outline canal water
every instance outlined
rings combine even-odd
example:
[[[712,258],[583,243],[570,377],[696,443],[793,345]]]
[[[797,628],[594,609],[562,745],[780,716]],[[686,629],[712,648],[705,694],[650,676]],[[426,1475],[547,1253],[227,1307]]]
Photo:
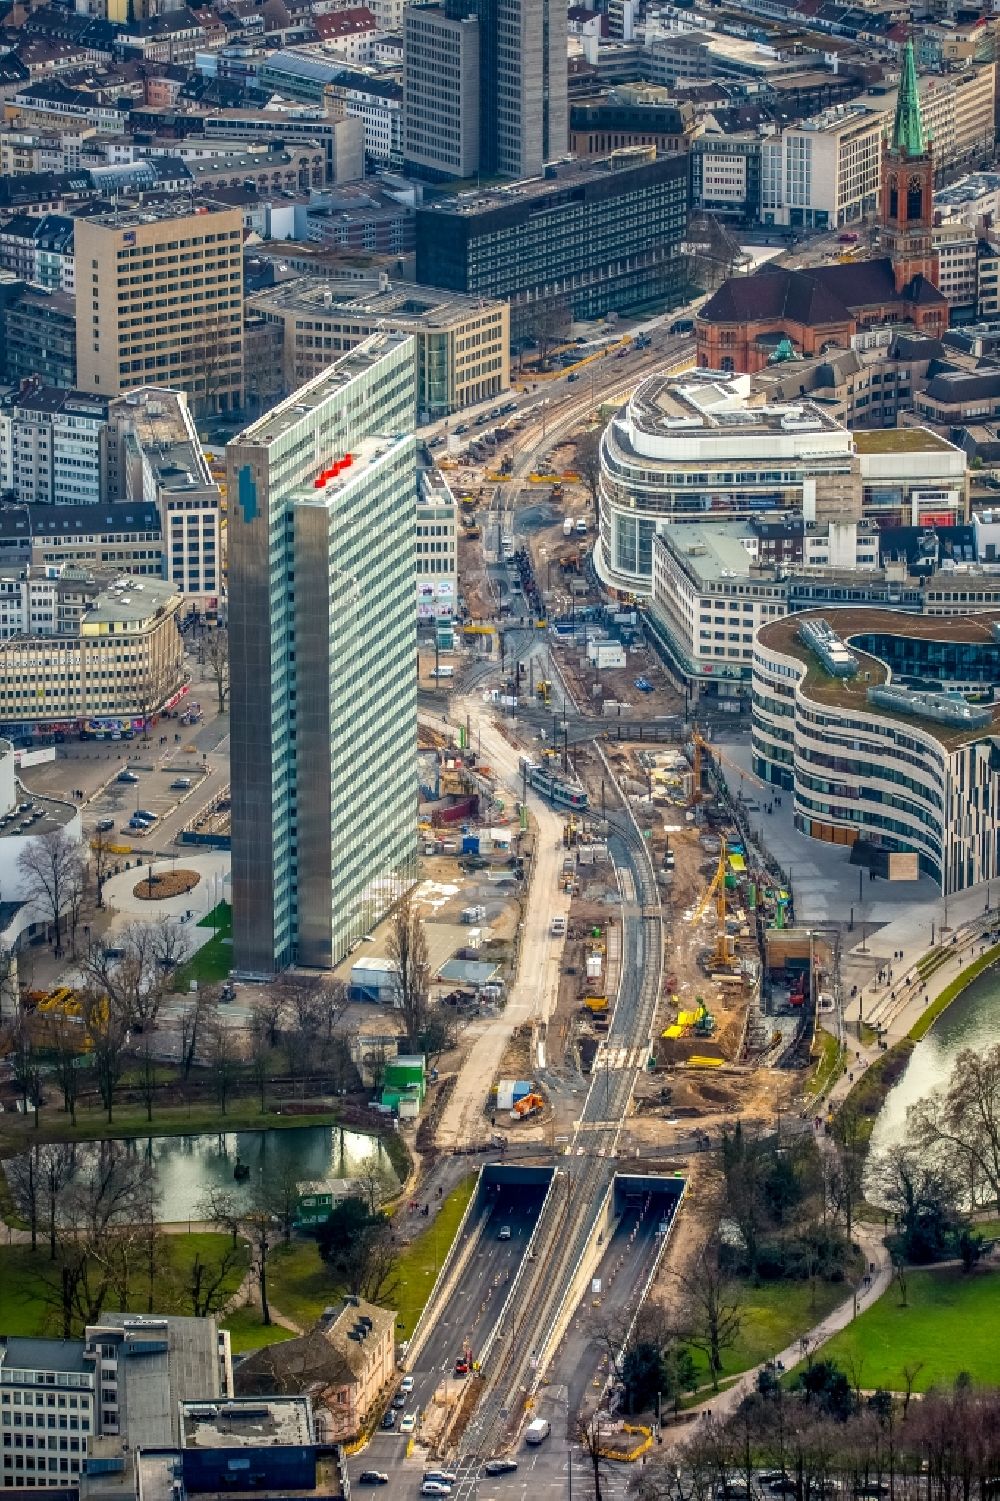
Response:
[[[877,1153],[905,1139],[907,1110],[936,1089],[946,1085],[958,1055],[967,1048],[979,1053],[1000,1042],[1000,966],[994,966],[980,976],[953,1001],[924,1039],[917,1044],[901,1079],[889,1094],[874,1127],[871,1143],[872,1152]]]
[[[399,1185],[396,1175],[379,1137],[335,1127],[310,1126],[271,1130],[129,1139],[115,1145],[146,1156],[153,1164],[160,1194],[159,1219],[167,1223],[199,1218],[199,1206],[210,1190],[223,1188],[248,1201],[255,1184],[280,1181],[288,1171],[302,1184],[355,1178],[374,1160],[388,1191]],[[76,1149],[77,1172],[85,1172],[106,1143],[79,1144]],[[249,1169],[249,1176],[240,1183],[233,1178],[237,1159]]]

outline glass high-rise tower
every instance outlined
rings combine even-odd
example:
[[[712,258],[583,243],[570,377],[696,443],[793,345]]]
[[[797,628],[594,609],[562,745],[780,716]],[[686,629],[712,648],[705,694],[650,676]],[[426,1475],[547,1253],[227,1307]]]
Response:
[[[243,974],[269,975],[291,964],[331,967],[370,927],[414,871],[416,827],[415,416],[415,357],[412,337],[379,333],[330,366],[228,444],[233,929],[234,967]]]

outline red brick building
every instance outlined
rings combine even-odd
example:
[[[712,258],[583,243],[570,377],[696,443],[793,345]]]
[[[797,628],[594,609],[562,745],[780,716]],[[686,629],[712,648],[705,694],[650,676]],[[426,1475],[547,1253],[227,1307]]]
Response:
[[[881,239],[886,254],[879,258],[799,270],[765,264],[754,276],[728,279],[704,305],[696,322],[697,362],[703,368],[753,373],[765,367],[784,338],[804,357],[818,355],[828,346],[846,347],[857,331],[889,322],[908,322],[923,333],[938,337],[948,326],[948,303],[938,288],[938,259],[932,243],[933,201],[933,155],[921,122],[912,44],[905,51],[892,139],[882,154]]]

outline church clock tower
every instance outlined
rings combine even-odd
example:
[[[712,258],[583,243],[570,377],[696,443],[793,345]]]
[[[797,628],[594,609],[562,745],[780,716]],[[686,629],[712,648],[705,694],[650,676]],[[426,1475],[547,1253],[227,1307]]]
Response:
[[[893,263],[897,293],[901,293],[918,274],[937,286],[939,272],[938,257],[933,245],[931,229],[933,218],[933,155],[931,146],[925,137],[921,116],[912,40],[906,43],[891,141],[883,148],[881,207],[882,245]]]

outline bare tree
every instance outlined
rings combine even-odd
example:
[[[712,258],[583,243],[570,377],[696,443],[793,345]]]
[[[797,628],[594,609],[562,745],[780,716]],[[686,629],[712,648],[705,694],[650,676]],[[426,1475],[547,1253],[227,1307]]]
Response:
[[[200,1251],[196,1253],[190,1269],[187,1286],[192,1315],[199,1318],[205,1318],[222,1311],[228,1298],[230,1280],[243,1264],[242,1252],[236,1242],[226,1243],[216,1258],[203,1258]]]
[[[113,1107],[118,1084],[124,1067],[124,1050],[129,1034],[129,1017],[119,1000],[99,990],[83,991],[81,998],[84,1026],[91,1043],[91,1053],[97,1087],[110,1124],[113,1120]]]
[[[191,998],[191,1002],[182,1015],[180,1023],[180,1061],[184,1080],[188,1079],[195,1062],[199,1046],[204,1040],[205,1032],[210,1032],[215,1010],[218,1004],[219,991],[217,987],[202,987]]]
[[[268,1292],[268,1274],[269,1260],[274,1238],[274,1219],[267,1203],[257,1202],[252,1205],[242,1218],[241,1225],[249,1245],[251,1270],[257,1285],[263,1325],[269,1326],[271,1321]]]
[[[972,1202],[978,1203],[988,1194],[992,1202],[1000,1209],[1000,1043],[980,1053],[967,1048],[958,1055],[945,1089],[934,1092],[910,1111],[908,1123],[915,1142],[926,1152],[933,1154],[940,1165],[954,1171],[957,1164],[961,1165]]]
[[[300,1197],[300,1179],[291,1166],[286,1164],[279,1172],[271,1175],[262,1187],[258,1196],[258,1209],[267,1210],[276,1226],[280,1229],[284,1243],[289,1245],[297,1215]]]
[[[4,1020],[18,1013],[19,1003],[19,986],[17,957],[13,950],[0,946],[0,1020]]]
[[[63,1107],[69,1113],[72,1124],[76,1125],[76,1108],[80,1090],[80,1063],[84,1034],[82,1028],[75,1022],[64,1016],[53,1018],[50,1031],[50,1045],[53,1057],[53,1071],[63,1099]]]
[[[230,1235],[233,1246],[237,1245],[241,1229],[244,1206],[238,1196],[228,1189],[215,1188],[208,1191],[199,1205],[198,1213],[201,1220],[217,1225],[222,1228]]]
[[[718,1390],[724,1352],[734,1344],[742,1326],[742,1307],[738,1286],[720,1267],[717,1245],[707,1247],[699,1267],[691,1273],[674,1272],[686,1294],[687,1314],[684,1333],[687,1343],[705,1355],[714,1389]]]
[[[68,1338],[85,1325],[96,1321],[112,1293],[121,1300],[121,1306],[128,1306],[132,1277],[140,1259],[148,1263],[150,1234],[155,1232],[155,1184],[151,1165],[145,1158],[129,1152],[120,1142],[101,1143],[85,1171],[76,1171],[60,1193],[57,1216],[56,1259],[51,1280],[46,1280],[50,1298],[60,1311],[63,1337]]]
[[[531,310],[526,332],[538,347],[539,368],[545,369],[551,350],[568,336],[572,321],[570,309],[566,302],[558,299],[547,299],[536,304]]]
[[[230,687],[230,678],[228,632],[225,627],[220,626],[211,630],[207,635],[204,642],[204,659],[214,682],[217,695],[219,714],[226,712]]]
[[[603,1501],[603,1490],[602,1485],[604,1466],[602,1450],[601,1412],[597,1411],[579,1422],[577,1432],[578,1439],[591,1466],[594,1491],[594,1501]]]
[[[576,470],[587,489],[596,516],[598,511],[601,471],[601,460],[600,455],[602,436],[602,429],[598,426],[581,434],[577,441],[574,461]]]
[[[222,1115],[226,1116],[228,1103],[238,1075],[238,1064],[232,1032],[217,1013],[208,1032],[208,1065],[215,1094]]]
[[[37,1170],[39,1187],[40,1213],[44,1215],[49,1246],[50,1260],[55,1261],[57,1257],[57,1234],[62,1193],[72,1179],[76,1164],[76,1155],[74,1146],[70,1144],[50,1143],[37,1150]]]
[[[8,1161],[5,1165],[5,1175],[10,1192],[19,1211],[27,1219],[32,1253],[37,1250],[40,1201],[40,1185],[38,1159],[39,1146],[32,1146],[23,1154]]]
[[[273,1054],[267,1018],[259,1008],[255,1008],[251,1016],[248,1029],[249,1069],[258,1089],[260,1113],[265,1113],[267,1108],[267,1085],[270,1077]]]
[[[40,913],[43,921],[52,926],[56,951],[61,949],[63,919],[79,880],[79,871],[84,858],[78,844],[68,836],[63,828],[52,833],[28,839],[18,858],[18,868],[25,897]]]
[[[424,922],[414,905],[411,892],[407,892],[393,913],[387,947],[388,956],[395,966],[393,985],[395,1004],[401,1013],[408,1045],[415,1050],[419,1045],[419,1037],[427,1018],[430,966]]]
[[[104,887],[111,873],[116,858],[115,851],[114,835],[103,832],[97,832],[92,837],[90,844],[90,857],[94,875],[97,909],[104,909]]]
[[[93,943],[81,960],[80,967],[90,986],[96,991],[107,995],[132,1029],[144,1031],[154,1026],[172,972],[188,953],[189,942],[183,929],[165,918],[152,923],[133,922],[116,934],[113,945],[102,941]]]

